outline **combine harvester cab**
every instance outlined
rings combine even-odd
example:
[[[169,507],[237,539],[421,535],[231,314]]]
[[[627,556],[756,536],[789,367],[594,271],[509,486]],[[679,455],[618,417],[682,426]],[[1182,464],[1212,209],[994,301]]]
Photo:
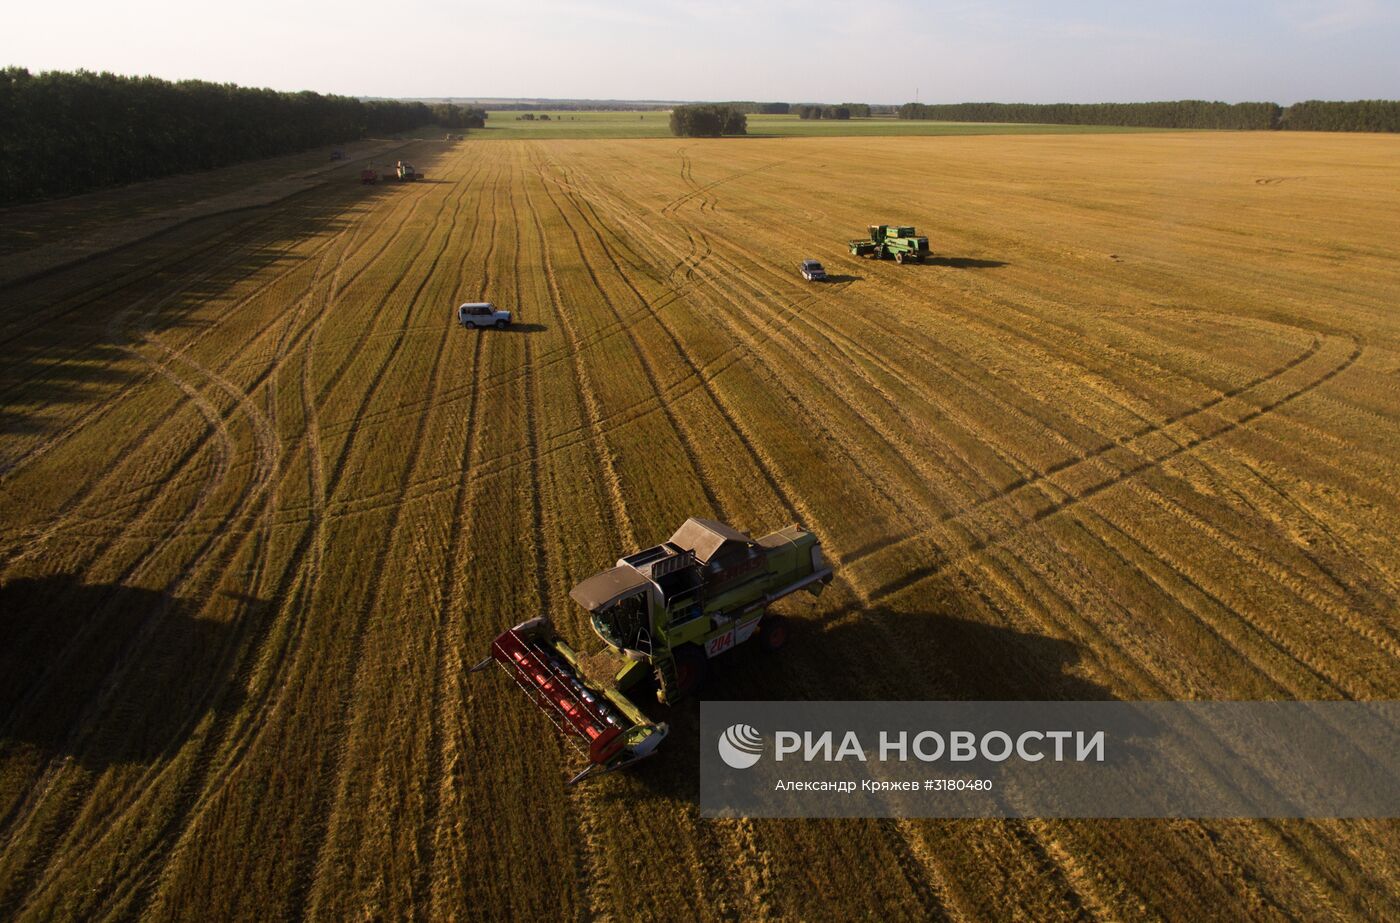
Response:
[[[490,655],[471,669],[474,673],[497,661],[567,736],[581,742],[589,762],[570,782],[618,769],[651,755],[666,735],[668,725],[651,721],[626,693],[645,679],[655,678],[659,703],[671,704],[698,688],[710,659],[756,637],[773,650],[781,646],[786,633],[777,616],[767,614],[768,605],[801,589],[817,595],[833,577],[815,535],[795,525],[756,540],[721,523],[692,517],[664,544],[623,557],[614,567],[580,582],[569,594],[589,615],[591,626],[606,646],[594,655],[581,656],[561,639],[546,619],[533,619],[503,633],[492,642]]]
[[[914,226],[875,225],[868,227],[869,238],[848,241],[849,250],[853,256],[868,256],[878,259],[893,257],[898,263],[911,262],[921,262],[929,256],[930,251],[927,237],[917,235]]]

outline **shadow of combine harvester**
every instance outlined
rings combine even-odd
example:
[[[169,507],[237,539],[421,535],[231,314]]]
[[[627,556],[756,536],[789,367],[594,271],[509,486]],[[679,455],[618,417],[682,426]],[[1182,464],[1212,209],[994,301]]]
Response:
[[[1071,670],[1081,659],[1079,647],[1072,642],[959,617],[954,602],[944,610],[907,610],[882,606],[862,611],[853,619],[792,620],[790,647],[779,657],[766,659],[761,651],[738,651],[716,673],[701,699],[731,701],[1100,701],[1114,698],[1108,688],[1075,675]],[[638,783],[625,796],[634,798],[637,787],[664,798],[695,802],[699,796],[699,703],[688,703],[670,712],[671,740],[658,757],[632,775]]]

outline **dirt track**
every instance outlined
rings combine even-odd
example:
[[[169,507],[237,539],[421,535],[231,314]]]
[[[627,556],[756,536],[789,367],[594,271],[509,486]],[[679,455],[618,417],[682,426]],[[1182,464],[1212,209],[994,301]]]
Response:
[[[566,592],[578,580],[699,513],[760,532],[797,519],[820,534],[841,578],[818,603],[786,606],[797,631],[779,660],[737,650],[708,690],[715,698],[1395,698],[1400,691],[1400,320],[1400,155],[1396,138],[1196,134],[1115,136],[470,143],[413,153],[431,181],[382,187],[331,186],[261,210],[212,218],[2,292],[0,411],[0,908],[10,917],[357,917],[856,918],[883,906],[892,917],[1400,917],[1400,832],[1394,822],[708,822],[697,817],[694,704],[675,709],[666,750],[642,769],[566,795],[561,784],[577,757],[500,677],[463,675],[501,627],[544,612],[585,648],[591,636]],[[840,246],[871,220],[916,223],[940,258],[921,266],[859,261]],[[482,296],[516,311],[516,329],[469,334],[449,323],[452,305]],[[803,284],[796,262],[820,257],[835,281]]]

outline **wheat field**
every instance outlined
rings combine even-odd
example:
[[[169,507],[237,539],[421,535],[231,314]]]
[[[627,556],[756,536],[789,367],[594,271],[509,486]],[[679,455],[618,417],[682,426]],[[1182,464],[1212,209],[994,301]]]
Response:
[[[821,600],[783,603],[794,637],[778,659],[738,650],[716,666],[705,697],[747,699],[1389,699],[1400,695],[1400,139],[1374,136],[1148,133],[985,137],[423,142],[408,150],[428,180],[373,188],[334,181],[271,206],[215,216],[0,290],[0,916],[12,919],[919,919],[1336,919],[1400,917],[1400,830],[1394,821],[711,821],[697,815],[697,704],[670,709],[671,739],[646,765],[566,791],[577,755],[499,674],[466,675],[500,629],[543,612],[579,647],[596,645],[568,588],[698,514],[760,534],[796,520],[820,535],[838,578]],[[938,258],[904,266],[851,258],[843,243],[884,222],[916,225]],[[511,330],[468,332],[451,323],[455,304],[481,298],[516,312]],[[796,263],[821,258],[833,280],[804,284]]]

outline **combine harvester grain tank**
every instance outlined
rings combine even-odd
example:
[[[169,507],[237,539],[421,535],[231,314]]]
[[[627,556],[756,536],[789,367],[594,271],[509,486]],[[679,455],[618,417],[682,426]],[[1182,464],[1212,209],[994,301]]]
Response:
[[[494,638],[488,656],[471,669],[475,673],[496,661],[568,738],[580,744],[588,763],[568,784],[630,765],[651,755],[667,734],[667,724],[652,721],[627,693],[645,679],[655,678],[659,703],[670,704],[697,689],[710,659],[754,638],[773,651],[785,641],[785,627],[778,616],[767,612],[768,605],[802,589],[817,596],[833,576],[814,534],[795,525],[755,540],[723,523],[691,517],[663,544],[621,558],[614,567],[581,581],[569,594],[589,615],[591,626],[606,646],[596,654],[582,655],[567,644],[543,616],[521,623]]]

